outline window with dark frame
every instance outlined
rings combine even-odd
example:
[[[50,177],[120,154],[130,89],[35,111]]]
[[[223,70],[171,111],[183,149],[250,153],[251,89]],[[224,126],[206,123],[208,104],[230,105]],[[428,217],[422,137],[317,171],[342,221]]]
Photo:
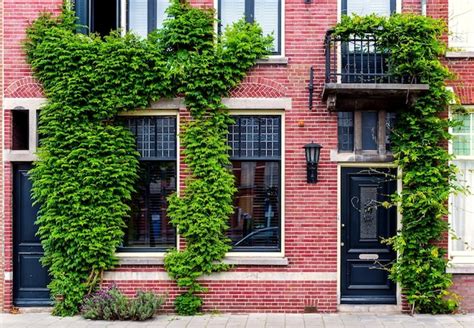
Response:
[[[75,9],[79,24],[83,26],[78,32],[85,33],[89,32],[97,33],[103,36],[107,35],[112,31],[120,28],[120,16],[126,15],[126,28],[140,36],[145,37],[151,32],[161,27],[166,16],[166,10],[169,5],[169,0],[79,0],[75,0]],[[127,13],[120,13],[122,1],[126,1]]]
[[[274,39],[272,53],[275,55],[281,55],[282,25],[282,17],[281,12],[282,0],[218,0],[219,33],[223,32],[227,26],[240,19],[245,17],[246,21],[251,23],[257,21],[262,28],[264,35],[273,35]]]
[[[149,251],[163,251],[176,246],[176,230],[171,224],[167,215],[167,197],[176,191],[177,177],[177,171],[176,118],[160,116],[141,116],[124,118],[125,124],[135,136],[140,159],[139,181],[137,183],[136,190],[131,202],[131,215],[128,220],[123,243],[120,251],[132,252]]]
[[[237,192],[234,199],[234,205],[235,211],[229,221],[228,237],[232,240],[233,251],[279,251],[281,247],[281,132],[281,116],[234,116],[235,122],[229,129],[228,141],[231,148],[230,153],[233,173],[236,179]]]
[[[396,122],[396,113],[392,112],[378,111],[357,111],[355,112],[338,112],[338,152],[343,153],[378,152],[376,153],[383,154],[391,152],[391,134]]]

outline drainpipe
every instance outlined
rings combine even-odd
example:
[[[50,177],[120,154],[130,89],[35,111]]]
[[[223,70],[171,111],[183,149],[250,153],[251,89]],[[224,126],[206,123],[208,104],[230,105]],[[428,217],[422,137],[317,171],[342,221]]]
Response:
[[[423,16],[426,16],[427,14],[427,0],[421,0],[421,12]]]

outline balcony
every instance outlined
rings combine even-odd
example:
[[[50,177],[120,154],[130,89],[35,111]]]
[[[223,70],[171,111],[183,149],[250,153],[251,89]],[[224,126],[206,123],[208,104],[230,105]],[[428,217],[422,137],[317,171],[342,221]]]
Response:
[[[327,105],[328,111],[348,111],[371,110],[393,112],[407,107],[420,95],[429,89],[428,84],[420,84],[416,76],[396,76],[391,73],[390,66],[390,51],[381,47],[374,36],[369,34],[362,37],[356,36],[344,40],[328,31],[325,40],[326,71],[324,88],[322,96]]]

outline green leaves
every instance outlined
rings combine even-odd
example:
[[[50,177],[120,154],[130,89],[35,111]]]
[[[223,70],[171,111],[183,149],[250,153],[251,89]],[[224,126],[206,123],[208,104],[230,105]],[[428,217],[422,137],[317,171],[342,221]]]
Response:
[[[54,313],[62,316],[76,314],[84,295],[95,289],[103,271],[113,268],[118,263],[114,255],[123,238],[124,220],[130,213],[129,203],[137,177],[138,161],[134,138],[127,129],[116,122],[118,112],[147,107],[151,101],[183,95],[192,118],[184,125],[182,137],[185,158],[190,174],[183,194],[170,196],[168,214],[187,244],[184,251],[171,250],[165,260],[165,268],[180,287],[187,288],[187,292],[176,300],[178,313],[192,314],[199,310],[202,300],[193,293],[206,291],[197,281],[198,276],[229,268],[219,263],[230,248],[225,232],[228,219],[233,211],[234,178],[228,168],[230,164],[227,143],[228,124],[232,122],[221,101],[241,80],[258,59],[267,55],[272,43],[272,37],[263,37],[261,28],[241,20],[217,38],[214,32],[214,11],[192,8],[186,1],[174,0],[168,10],[169,18],[162,29],[143,39],[129,33],[122,37],[118,31],[106,36],[76,34],[75,14],[64,5],[62,14],[57,17],[42,15],[28,28],[25,52],[36,77],[42,84],[49,102],[42,108],[39,120],[39,132],[42,138],[38,152],[39,159],[31,173],[33,181],[33,197],[41,206],[38,219],[39,233],[45,252],[43,264],[48,266],[53,280],[49,286],[52,296],[56,299]]]
[[[451,137],[447,129],[454,124],[443,117],[453,99],[452,94],[446,89],[445,81],[454,77],[438,58],[444,53],[445,47],[442,37],[446,31],[445,23],[429,17],[403,14],[389,17],[365,16],[344,17],[334,31],[344,39],[352,35],[362,35],[369,33],[375,35],[382,48],[390,52],[391,71],[396,76],[407,76],[421,83],[428,83],[430,87],[429,92],[416,100],[415,104],[397,114],[397,123],[392,135],[392,145],[396,163],[400,169],[403,189],[398,195],[394,195],[393,203],[398,204],[402,217],[402,227],[398,235],[387,241],[397,251],[399,256],[391,271],[391,278],[400,283],[413,311],[433,313],[446,313],[457,309],[457,297],[448,291],[452,283],[450,275],[446,273],[447,260],[445,250],[436,246],[436,242],[440,241],[448,230],[449,226],[446,220],[449,195],[462,189],[456,184],[456,168],[448,163],[452,158],[447,149],[446,143]]]

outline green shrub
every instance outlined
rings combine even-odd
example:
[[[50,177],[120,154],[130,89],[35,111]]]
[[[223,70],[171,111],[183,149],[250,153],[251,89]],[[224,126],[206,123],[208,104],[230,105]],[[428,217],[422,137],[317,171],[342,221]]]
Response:
[[[186,294],[179,295],[175,300],[175,308],[177,313],[181,315],[193,315],[198,314],[200,310],[203,303],[202,299],[199,297],[191,293],[184,293]]]
[[[138,291],[135,298],[129,299],[124,295],[116,287],[112,286],[111,288],[101,290],[84,298],[81,310],[81,314],[84,318],[94,320],[126,320],[143,321],[152,318],[164,302],[164,297],[157,297],[154,293],[148,292]]]

